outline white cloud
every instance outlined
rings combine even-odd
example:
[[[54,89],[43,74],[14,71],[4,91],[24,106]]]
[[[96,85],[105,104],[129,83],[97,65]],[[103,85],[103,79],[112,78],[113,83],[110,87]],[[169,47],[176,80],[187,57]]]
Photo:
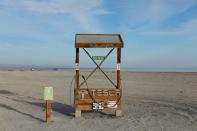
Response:
[[[126,5],[126,16],[124,22],[127,23],[121,26],[122,30],[127,32],[128,33],[133,33],[138,35],[151,36],[160,36],[177,37],[175,38],[182,36],[195,37],[197,33],[197,21],[196,17],[185,18],[184,21],[179,20],[176,25],[171,25],[171,23],[174,19],[178,17],[182,17],[182,13],[189,11],[188,10],[197,6],[197,1],[195,0],[141,0],[137,1],[131,1]]]
[[[100,6],[103,0],[3,0],[2,4],[0,5],[7,7],[18,8],[28,10],[37,13],[41,13],[58,14],[56,13],[69,14],[76,13],[87,12],[92,13],[97,12],[97,14],[106,14],[110,13],[108,10]]]
[[[78,25],[82,25],[81,26],[82,31],[95,32],[101,32],[101,28],[99,27],[99,23],[97,17],[94,15],[105,15],[110,13],[111,12],[101,6],[101,2],[102,4],[103,0],[3,0],[2,4],[1,5],[6,8],[10,9],[19,10],[25,10],[35,14],[41,15],[46,14],[52,14],[50,15],[59,14],[63,14],[67,15],[72,16],[75,21],[77,21]]]
[[[189,21],[188,21],[185,23],[184,23],[178,27],[176,28],[169,29],[166,31],[146,31],[140,33],[146,35],[162,36],[187,36],[189,35],[190,37],[195,36],[196,38],[197,30],[197,19],[193,19]]]
[[[197,1],[195,0],[140,0],[138,1],[130,1],[127,5],[126,4],[127,8],[126,10],[128,19],[126,19],[127,22],[131,22],[127,24],[131,27],[129,28],[136,28],[136,25],[139,29],[158,28],[163,21],[183,12],[197,4]]]

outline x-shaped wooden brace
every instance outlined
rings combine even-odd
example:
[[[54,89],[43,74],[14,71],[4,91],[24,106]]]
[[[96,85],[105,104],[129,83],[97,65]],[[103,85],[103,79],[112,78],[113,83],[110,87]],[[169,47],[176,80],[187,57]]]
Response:
[[[90,58],[95,64],[96,66],[92,72],[85,78],[87,79],[83,79],[85,80],[80,84],[79,88],[80,87],[91,77],[94,72],[95,74],[95,72],[98,68],[105,76],[115,88],[116,87],[118,86],[115,84],[114,83],[107,75],[101,68],[102,67],[100,67],[107,58],[111,53],[114,49],[114,48],[111,49],[102,61],[98,64],[97,63],[91,56],[88,51],[84,48],[83,49]]]

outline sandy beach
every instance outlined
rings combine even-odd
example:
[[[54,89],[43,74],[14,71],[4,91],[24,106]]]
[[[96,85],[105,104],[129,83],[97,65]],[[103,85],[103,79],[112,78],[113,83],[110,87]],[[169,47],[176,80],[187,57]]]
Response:
[[[197,73],[152,73],[122,72],[122,84],[123,90],[122,103],[123,117],[115,117],[114,115],[101,112],[83,112],[81,118],[74,118],[73,99],[73,88],[70,89],[70,83],[75,72],[69,71],[0,71],[0,131],[56,131],[54,130],[62,131],[86,131],[101,131],[105,130],[112,131],[189,131],[197,131]],[[52,106],[53,110],[52,122],[48,125],[44,122],[45,118],[44,104],[42,86],[54,86],[54,91],[55,99]],[[88,81],[89,87],[94,87],[96,88],[100,86],[112,87],[109,82],[105,79],[101,73],[98,72]],[[113,72],[106,73],[115,81],[117,75]],[[89,72],[81,72],[86,76]]]

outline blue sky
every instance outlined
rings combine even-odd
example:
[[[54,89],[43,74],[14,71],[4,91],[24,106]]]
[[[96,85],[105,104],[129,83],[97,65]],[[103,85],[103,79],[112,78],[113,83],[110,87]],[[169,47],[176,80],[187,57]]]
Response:
[[[125,43],[124,49],[122,51],[122,67],[135,68],[192,68],[197,70],[197,1],[195,0],[111,0],[0,0],[0,65],[27,65],[50,66],[73,66],[74,64],[75,53],[74,44],[74,36],[76,32],[85,33],[120,33],[122,36]],[[89,66],[91,62],[83,53],[81,56],[81,61],[85,66]],[[105,66],[110,66],[115,64],[115,53],[109,58],[113,62],[106,62]],[[102,55],[108,52],[99,50],[97,53]]]

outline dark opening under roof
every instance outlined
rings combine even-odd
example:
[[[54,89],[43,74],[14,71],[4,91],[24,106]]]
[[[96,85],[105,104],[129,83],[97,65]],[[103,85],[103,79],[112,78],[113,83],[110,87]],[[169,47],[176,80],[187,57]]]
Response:
[[[123,46],[123,42],[121,37],[120,34],[76,34],[75,39],[75,48],[122,48]]]

